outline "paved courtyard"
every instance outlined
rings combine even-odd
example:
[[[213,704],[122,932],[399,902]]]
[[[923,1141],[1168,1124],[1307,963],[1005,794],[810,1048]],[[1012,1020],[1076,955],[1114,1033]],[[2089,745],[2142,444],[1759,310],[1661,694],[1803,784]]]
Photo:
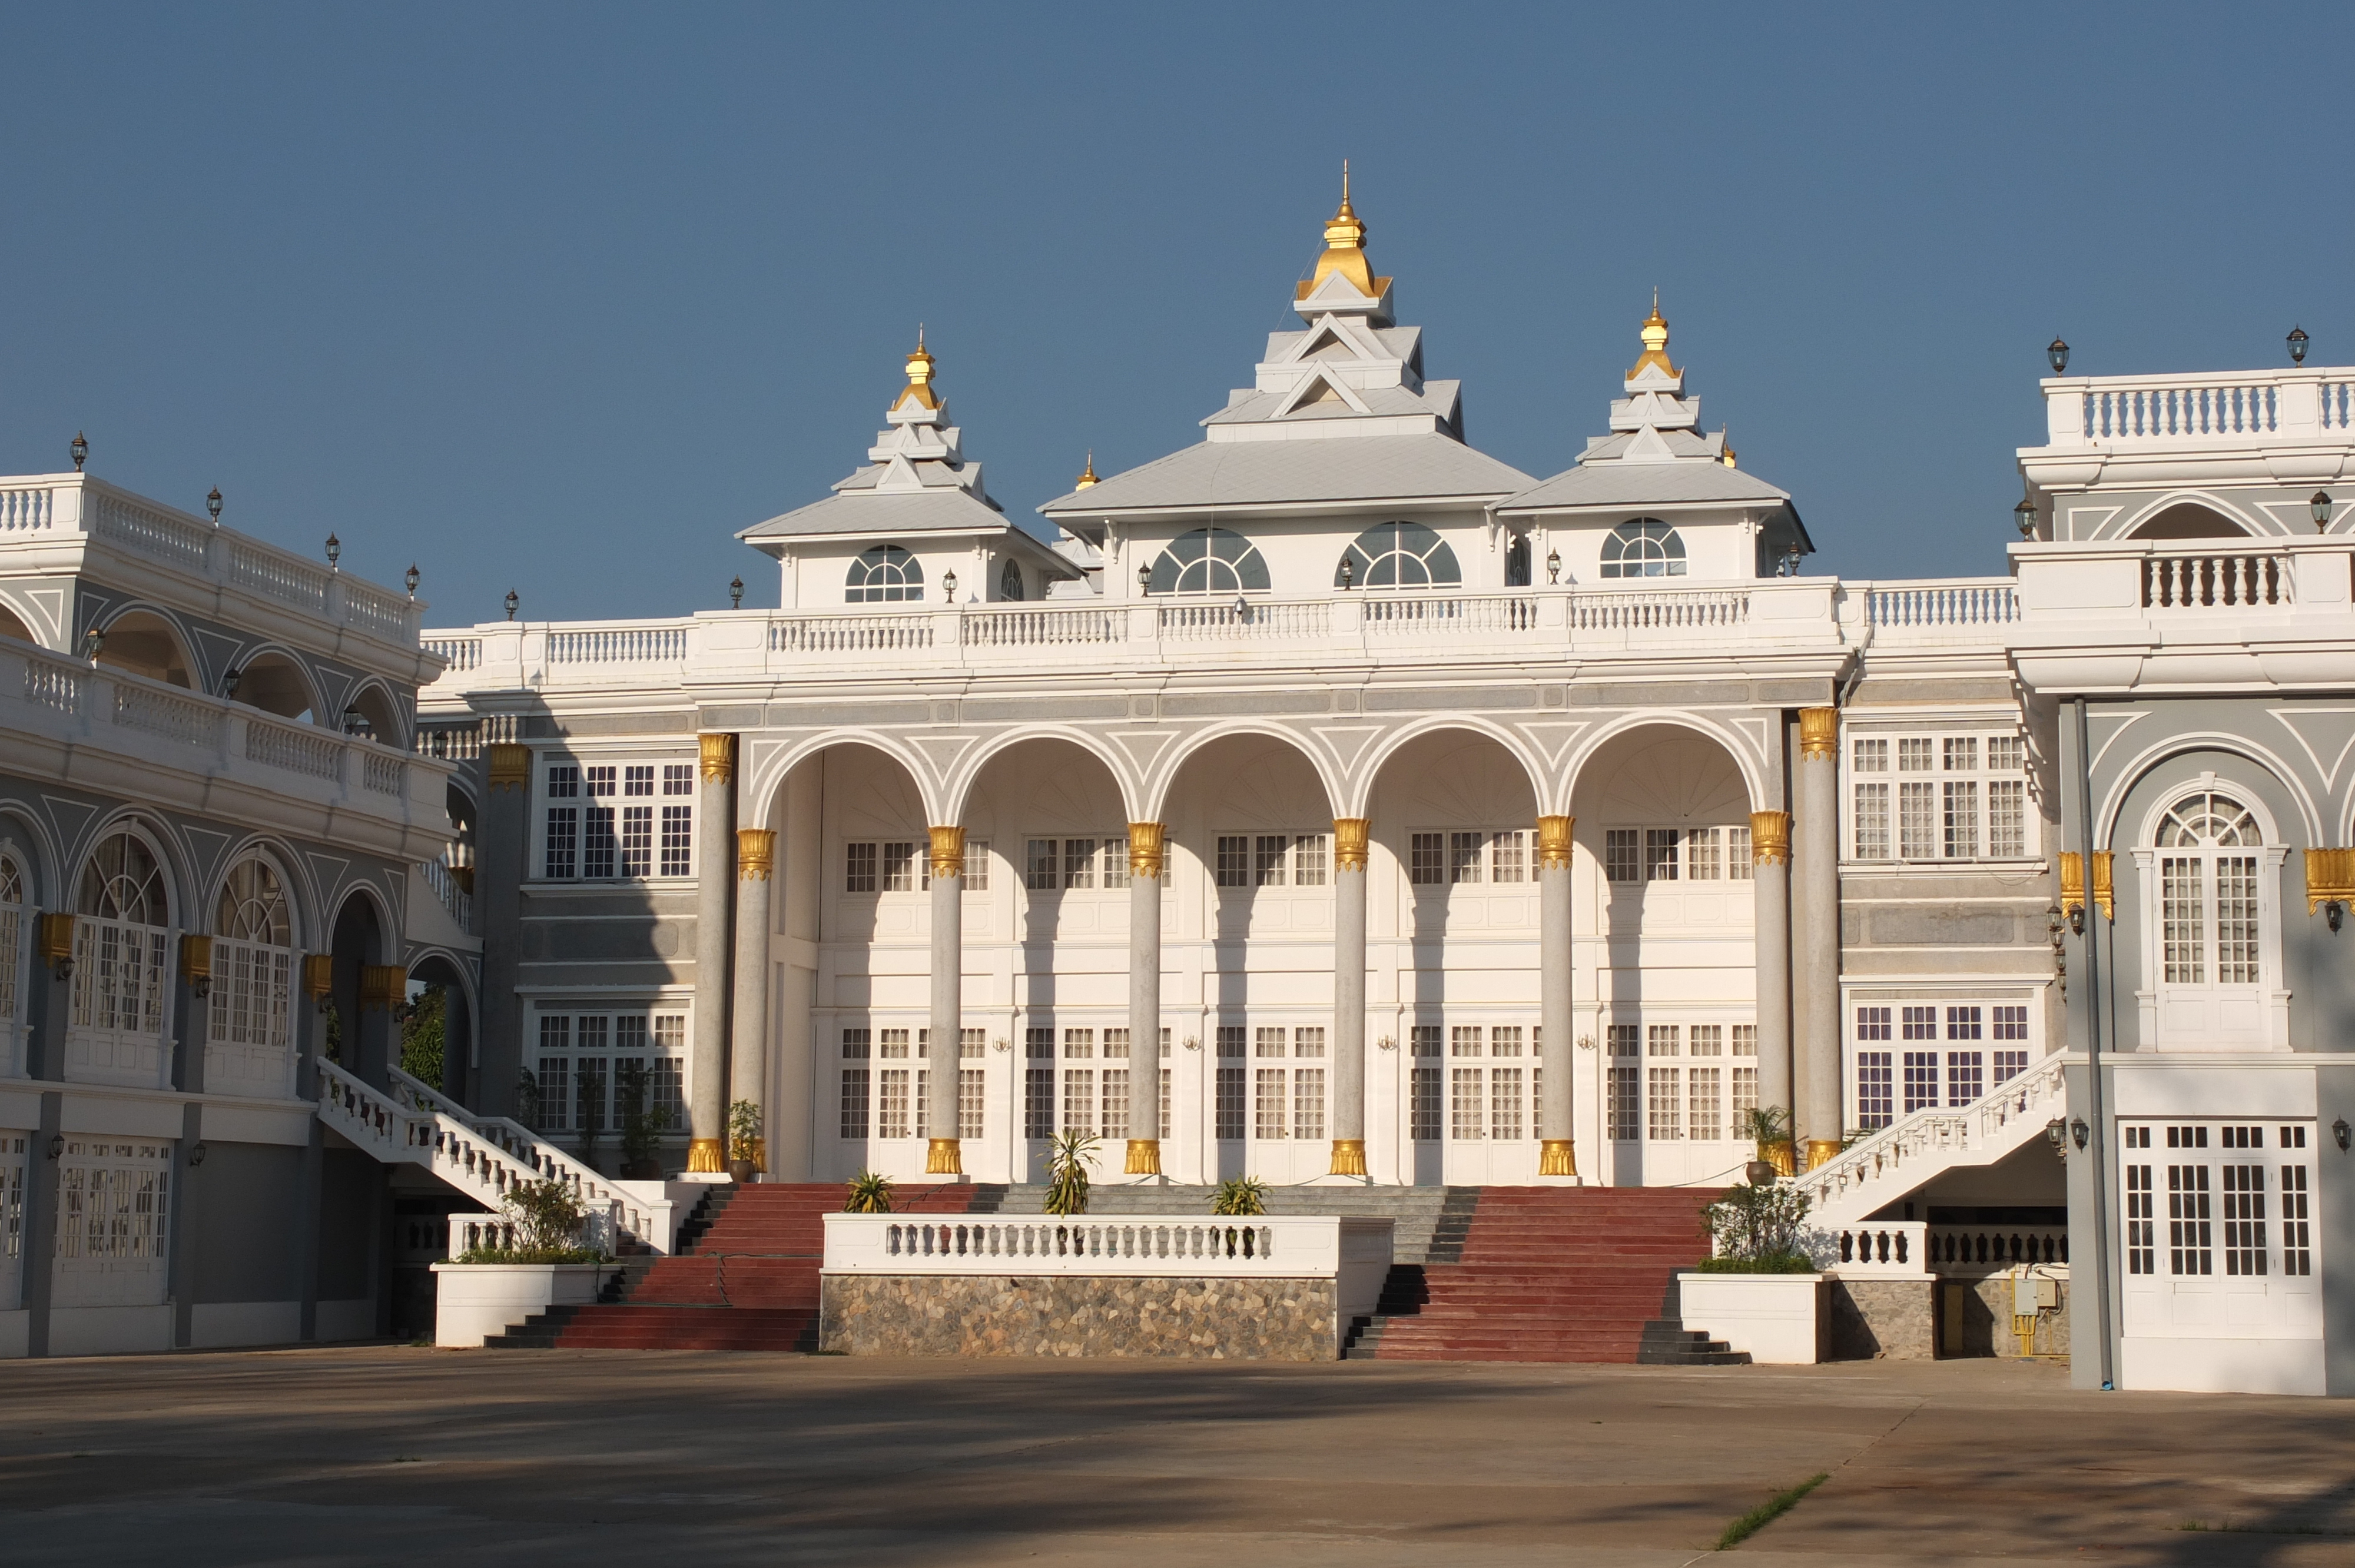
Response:
[[[302,1563],[513,1564],[1199,1564],[1369,1568],[1401,1563],[1669,1566],[1703,1558],[1731,1519],[1819,1471],[1830,1479],[1735,1551],[1765,1563],[1922,1563],[1976,1559],[2121,1564],[2355,1564],[2355,1406],[2342,1402],[2072,1393],[2056,1366],[1988,1361],[1851,1364],[1817,1369],[1339,1364],[1309,1366],[864,1361],[682,1352],[461,1352],[378,1347],[0,1365],[0,1557],[16,1565]]]

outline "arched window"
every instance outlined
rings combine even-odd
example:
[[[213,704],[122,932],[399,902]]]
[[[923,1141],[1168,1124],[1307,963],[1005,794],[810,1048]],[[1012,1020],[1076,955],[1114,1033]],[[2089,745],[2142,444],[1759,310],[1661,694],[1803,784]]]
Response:
[[[14,1075],[23,1071],[18,1027],[25,996],[22,980],[27,954],[25,918],[27,880],[22,868],[10,854],[0,851],[0,1071]]]
[[[1008,558],[1002,567],[999,597],[1004,601],[1022,601],[1025,597],[1023,575],[1018,562]]]
[[[1460,568],[1452,548],[1432,528],[1418,523],[1395,522],[1380,524],[1362,533],[1344,553],[1341,566],[1336,568],[1335,586],[1344,586],[1344,567],[1356,587],[1369,588],[1412,588],[1458,587],[1462,581]]]
[[[2255,987],[2260,983],[2261,938],[2259,859],[2262,833],[2253,814],[2237,801],[2218,793],[2204,792],[2186,798],[2166,814],[2158,834],[2162,984],[2171,987]]]
[[[1657,519],[1645,518],[1629,521],[1614,529],[1603,545],[1600,575],[1604,579],[1684,576],[1687,570],[1686,550],[1677,531]]]
[[[99,844],[82,871],[78,888],[74,933],[73,1001],[67,1043],[66,1075],[71,1079],[161,1088],[165,1082],[163,1039],[169,961],[169,901],[162,869],[144,839],[121,829]]]
[[[922,601],[924,579],[921,563],[905,549],[895,545],[882,545],[867,549],[850,566],[847,579],[847,602],[854,603]]]
[[[208,1089],[270,1097],[292,1093],[291,1004],[293,963],[291,915],[282,883],[273,866],[259,856],[250,856],[232,868],[221,889],[215,914],[206,1070]]]
[[[1178,536],[1154,564],[1147,582],[1149,594],[1210,594],[1268,590],[1269,579],[1264,562],[1257,549],[1244,536],[1222,528],[1203,527]]]

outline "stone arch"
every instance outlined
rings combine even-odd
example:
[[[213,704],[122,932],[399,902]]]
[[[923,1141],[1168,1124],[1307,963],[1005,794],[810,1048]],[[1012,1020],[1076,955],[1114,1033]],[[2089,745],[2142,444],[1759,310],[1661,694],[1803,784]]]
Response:
[[[2283,531],[2277,523],[2259,514],[2254,514],[2226,499],[2202,492],[2176,492],[2156,498],[2139,507],[2113,518],[2094,536],[2103,541],[2140,540],[2158,541],[2278,536]]]
[[[1590,765],[1623,736],[1636,730],[1656,727],[1684,730],[1714,742],[1723,750],[1740,774],[1751,810],[1775,809],[1779,802],[1764,787],[1763,766],[1753,745],[1735,728],[1704,716],[1678,710],[1629,714],[1601,727],[1592,735],[1582,736],[1571,753],[1555,799],[1568,810],[1576,800]],[[1780,725],[1779,715],[1768,715],[1768,722]]]
[[[133,810],[120,810],[91,830],[73,863],[72,871],[57,890],[59,906],[83,913],[85,874],[117,834],[128,834],[144,845],[160,873],[166,916],[155,925],[179,929],[188,929],[188,891],[194,881],[176,842],[158,825]]]
[[[1211,745],[1234,736],[1255,736],[1280,743],[1298,754],[1315,771],[1333,815],[1346,815],[1343,805],[1350,797],[1345,778],[1329,755],[1299,734],[1277,725],[1253,720],[1240,720],[1208,727],[1178,740],[1154,766],[1143,789],[1144,810],[1137,820],[1156,820],[1166,812],[1174,784],[1188,761]]]
[[[2279,790],[2296,814],[2297,826],[2306,845],[2327,843],[2322,813],[2310,790],[2300,781],[2296,770],[2279,754],[2243,736],[2217,732],[2194,732],[2163,737],[2126,761],[2105,790],[2095,816],[2094,843],[2120,851],[2143,847],[2145,821],[2121,822],[2131,797],[2172,759],[2197,751],[2234,757],[2264,771],[2266,784]],[[2266,803],[2254,798],[2243,802],[2256,811],[2271,842],[2295,843],[2288,823]]]
[[[266,645],[249,652],[235,671],[239,680],[231,700],[277,716],[305,723],[318,723],[323,704],[316,683],[308,666],[287,648]]]
[[[1357,763],[1336,814],[1342,816],[1363,815],[1381,768],[1400,750],[1428,735],[1451,730],[1476,735],[1495,742],[1518,763],[1526,776],[1540,815],[1546,811],[1553,796],[1552,779],[1542,760],[1531,749],[1525,736],[1500,724],[1472,715],[1444,715],[1418,719],[1379,738]]]
[[[478,1086],[469,1084],[470,1074],[479,1068],[477,1039],[478,1001],[472,969],[461,956],[441,948],[429,948],[412,955],[407,968],[411,982],[442,986],[445,994],[443,1080],[435,1087],[465,1104],[472,1104]]]
[[[38,645],[38,640],[26,621],[5,601],[0,601],[0,637],[6,637]]]
[[[218,916],[220,899],[237,868],[250,860],[258,860],[267,866],[284,897],[290,928],[288,947],[304,951],[317,926],[304,887],[295,873],[296,858],[275,841],[257,836],[241,842],[221,860],[218,874],[208,884],[201,906],[188,911],[188,928],[219,936]]]
[[[801,737],[760,757],[757,773],[749,776],[747,796],[755,806],[745,816],[742,826],[773,821],[788,778],[797,766],[837,746],[858,746],[879,752],[898,763],[912,782],[923,804],[927,825],[946,821],[940,813],[945,789],[926,758],[898,737],[862,728],[830,730]]]
[[[185,630],[171,613],[141,604],[116,608],[93,627],[103,635],[96,663],[101,666],[186,689],[197,688],[200,668]]]
[[[34,813],[12,803],[0,802],[0,842],[12,850],[33,885],[27,890],[28,905],[53,910],[60,907],[63,875],[57,842],[48,824]]]
[[[395,750],[405,751],[409,746],[407,719],[402,702],[386,683],[373,676],[362,681],[348,696],[336,726],[349,733],[368,734],[378,743]]]
[[[991,762],[1007,751],[1039,742],[1061,742],[1076,748],[1106,768],[1119,792],[1125,821],[1145,820],[1135,814],[1135,805],[1144,789],[1127,758],[1085,730],[1065,726],[1047,726],[1006,731],[984,740],[959,758],[942,789],[946,822],[961,821],[975,783]]]

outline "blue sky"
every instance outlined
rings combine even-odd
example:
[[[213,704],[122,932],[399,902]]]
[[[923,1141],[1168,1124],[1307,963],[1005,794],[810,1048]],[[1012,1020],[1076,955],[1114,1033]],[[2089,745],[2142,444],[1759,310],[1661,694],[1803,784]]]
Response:
[[[1472,441],[1537,476],[1563,469],[1603,421],[1656,283],[1708,425],[1726,424],[1746,468],[1795,493],[1820,549],[1809,567],[1862,577],[1998,572],[2018,486],[2011,449],[2041,439],[2041,345],[2061,332],[2088,373],[2275,365],[2299,323],[2322,363],[2355,364],[2346,281],[2350,194],[2329,66],[2355,43],[2355,11],[2340,7],[1323,6],[36,6],[1,8],[0,473],[55,471],[80,428],[103,476],[194,510],[217,483],[233,525],[306,551],[337,532],[348,567],[389,582],[415,559],[439,625],[496,618],[511,585],[532,618],[666,615],[723,604],[730,575],[773,604],[773,569],[731,534],[814,498],[861,461],[922,319],[952,407],[1000,503],[1018,517],[1064,489],[1090,447],[1105,472],[1188,445],[1287,314],[1348,157],[1374,261],[1425,337],[1428,373],[1463,378]]]

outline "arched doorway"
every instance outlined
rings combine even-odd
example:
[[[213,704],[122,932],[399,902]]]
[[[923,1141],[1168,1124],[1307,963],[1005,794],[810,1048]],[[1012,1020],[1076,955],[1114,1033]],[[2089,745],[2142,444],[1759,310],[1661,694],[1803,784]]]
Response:
[[[160,1089],[168,1086],[172,927],[176,924],[172,888],[156,842],[133,824],[123,824],[103,836],[82,864],[76,885],[73,989],[66,1053],[66,1076],[79,1081]]]

